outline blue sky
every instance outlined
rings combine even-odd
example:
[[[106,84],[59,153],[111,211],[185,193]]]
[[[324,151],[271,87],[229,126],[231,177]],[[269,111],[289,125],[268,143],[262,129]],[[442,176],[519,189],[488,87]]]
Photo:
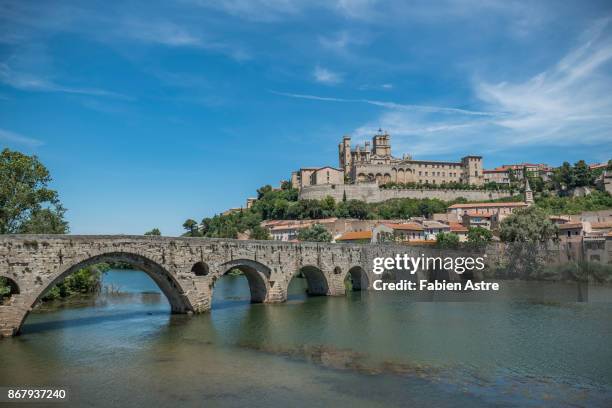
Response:
[[[167,235],[179,234],[185,218],[199,219],[242,204],[261,184],[276,184],[298,166],[337,165],[337,144],[344,133],[363,143],[380,126],[391,134],[395,154],[409,153],[420,159],[455,160],[466,154],[482,154],[487,168],[513,162],[544,162],[555,166],[566,160],[604,161],[612,157],[612,5],[605,1],[527,2],[505,1],[403,1],[234,0],[222,2],[187,0],[172,2],[0,1],[0,146],[38,155],[51,170],[74,233],[140,233],[157,226]]]

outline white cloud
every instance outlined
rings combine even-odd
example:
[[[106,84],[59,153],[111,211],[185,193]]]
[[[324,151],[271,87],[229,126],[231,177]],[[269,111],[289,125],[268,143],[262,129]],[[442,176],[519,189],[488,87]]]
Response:
[[[313,72],[314,79],[318,82],[330,85],[336,84],[342,82],[343,78],[342,79],[342,74],[334,72],[328,69],[324,68],[320,66],[316,66]]]
[[[4,129],[0,129],[0,140],[5,142],[14,143],[30,147],[36,147],[44,144],[42,141],[29,137],[10,131]]]

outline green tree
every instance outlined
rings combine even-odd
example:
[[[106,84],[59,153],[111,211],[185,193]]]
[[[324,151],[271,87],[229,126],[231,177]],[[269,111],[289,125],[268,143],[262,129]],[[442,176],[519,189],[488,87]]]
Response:
[[[256,240],[269,240],[272,238],[271,237],[268,230],[264,228],[259,225],[255,225],[251,230],[250,238]]]
[[[196,221],[192,219],[188,219],[183,223],[183,227],[186,231],[187,230],[188,235],[193,237],[198,236],[198,225]]]
[[[484,248],[492,241],[493,235],[491,231],[482,227],[471,227],[468,229],[467,240],[468,245],[474,248]]]
[[[573,167],[567,162],[564,162],[560,167],[555,169],[553,173],[553,184],[556,189],[561,190],[572,188],[575,186],[575,176]]]
[[[593,175],[589,167],[584,160],[580,160],[575,163],[573,171],[574,172],[575,186],[580,187],[589,186],[593,185],[594,181]]]
[[[29,218],[22,223],[19,228],[19,233],[30,234],[66,234],[69,230],[68,223],[64,218],[65,209],[58,203],[53,207],[34,210],[31,214]]]
[[[144,235],[149,236],[161,236],[161,233],[159,229],[157,228],[153,228],[153,229],[144,233]]]
[[[104,271],[110,268],[107,264],[97,264],[77,271],[67,277],[62,281],[51,288],[42,299],[43,301],[47,301],[65,298],[75,295],[82,294],[94,293],[100,290],[102,285],[101,276],[103,271]]]
[[[441,232],[436,235],[436,246],[440,248],[447,249],[454,249],[458,248],[460,243],[458,234],[453,233],[449,233]]]
[[[557,233],[557,227],[548,218],[547,214],[542,210],[534,206],[517,210],[502,221],[500,227],[500,238],[505,242],[539,243],[543,243],[555,237]]]
[[[354,218],[364,220],[362,219],[367,219],[369,212],[369,208],[367,204],[363,201],[352,199],[343,203],[350,218]]]
[[[310,227],[300,230],[298,234],[298,241],[323,242],[331,242],[332,238],[331,234],[320,224],[316,224]]]
[[[48,188],[51,178],[50,174],[46,167],[40,162],[36,156],[29,156],[4,148],[0,154],[0,234],[6,234],[22,232],[37,233],[67,233],[68,225],[63,219],[65,210],[61,205],[56,191]]]
[[[322,201],[321,205],[323,213],[323,218],[328,218],[334,216],[336,207],[336,203],[334,198],[330,196],[326,196]]]

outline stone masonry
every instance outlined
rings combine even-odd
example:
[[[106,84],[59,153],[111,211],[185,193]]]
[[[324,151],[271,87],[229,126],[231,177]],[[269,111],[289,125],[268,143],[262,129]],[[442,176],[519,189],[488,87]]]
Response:
[[[504,198],[513,196],[509,192],[503,191],[471,190],[431,189],[384,189],[379,187],[377,183],[362,183],[358,184],[337,184],[315,185],[304,187],[299,191],[299,200],[314,199],[320,200],[330,196],[334,198],[337,203],[345,199],[349,200],[355,199],[371,203],[375,203],[398,198],[411,198],[415,199],[434,198],[449,201],[462,197],[470,201],[481,201]]]
[[[301,272],[307,280],[309,295],[345,295],[344,281],[350,273],[354,289],[367,289],[372,281],[372,259],[378,256],[393,256],[397,253],[421,253],[421,249],[384,245],[363,245],[308,243],[287,243],[271,241],[244,241],[225,239],[154,237],[142,236],[15,235],[0,236],[0,276],[8,278],[16,292],[0,308],[0,337],[16,335],[25,318],[43,295],[55,284],[77,270],[96,263],[107,261],[126,262],[147,273],[158,285],[169,301],[173,313],[200,313],[210,310],[215,281],[231,269],[240,269],[249,281],[252,302],[278,303],[287,300],[287,289],[292,278]]]

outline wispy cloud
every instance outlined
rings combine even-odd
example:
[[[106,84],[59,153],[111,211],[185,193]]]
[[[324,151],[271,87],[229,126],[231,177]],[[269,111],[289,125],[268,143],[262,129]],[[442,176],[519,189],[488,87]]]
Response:
[[[0,63],[0,82],[19,90],[45,92],[59,92],[64,93],[106,97],[128,100],[132,98],[122,94],[109,91],[103,89],[91,88],[72,87],[61,85],[45,78],[38,77],[30,74],[20,73],[14,71],[6,63]]]
[[[274,91],[269,92],[282,96],[300,99],[305,99],[330,102],[353,103],[363,103],[390,109],[408,111],[418,111],[434,113],[449,113],[479,116],[494,116],[503,115],[503,113],[471,110],[457,108],[410,104],[403,104],[395,102],[366,99],[354,99],[331,97],[303,94],[290,93]]]
[[[340,103],[364,103],[383,108],[378,116],[356,127],[352,134],[357,138],[367,138],[380,127],[389,131],[394,137],[394,144],[416,154],[429,154],[448,153],[456,151],[486,153],[515,147],[536,146],[601,146],[605,149],[610,149],[612,129],[612,24],[609,18],[598,21],[577,40],[575,47],[546,69],[520,81],[510,80],[495,81],[479,79],[472,80],[472,92],[476,100],[471,103],[480,109],[469,109],[401,103],[368,99],[356,99],[293,93],[273,92],[286,97]]]
[[[45,143],[37,139],[25,136],[18,133],[3,129],[0,129],[0,140],[9,143],[13,143],[30,147],[36,147],[40,146]]]
[[[546,142],[558,144],[579,143],[593,143],[610,139],[612,131],[612,78],[610,74],[610,64],[612,60],[612,35],[610,31],[610,18],[598,22],[582,36],[580,45],[566,54],[557,64],[523,82],[505,82],[493,83],[482,81],[475,83],[476,93],[488,107],[509,112],[508,116],[495,122],[501,127],[512,131],[514,135],[513,142],[529,144]]]
[[[152,43],[156,43],[169,46],[184,47],[200,47],[204,45],[204,41],[201,35],[188,29],[184,26],[180,26],[169,21],[150,21],[146,22],[142,21],[131,20],[124,22],[121,31],[132,39]]]
[[[343,79],[342,74],[332,71],[326,68],[320,66],[316,66],[313,72],[313,76],[316,81],[320,83],[331,85],[340,83]]]

